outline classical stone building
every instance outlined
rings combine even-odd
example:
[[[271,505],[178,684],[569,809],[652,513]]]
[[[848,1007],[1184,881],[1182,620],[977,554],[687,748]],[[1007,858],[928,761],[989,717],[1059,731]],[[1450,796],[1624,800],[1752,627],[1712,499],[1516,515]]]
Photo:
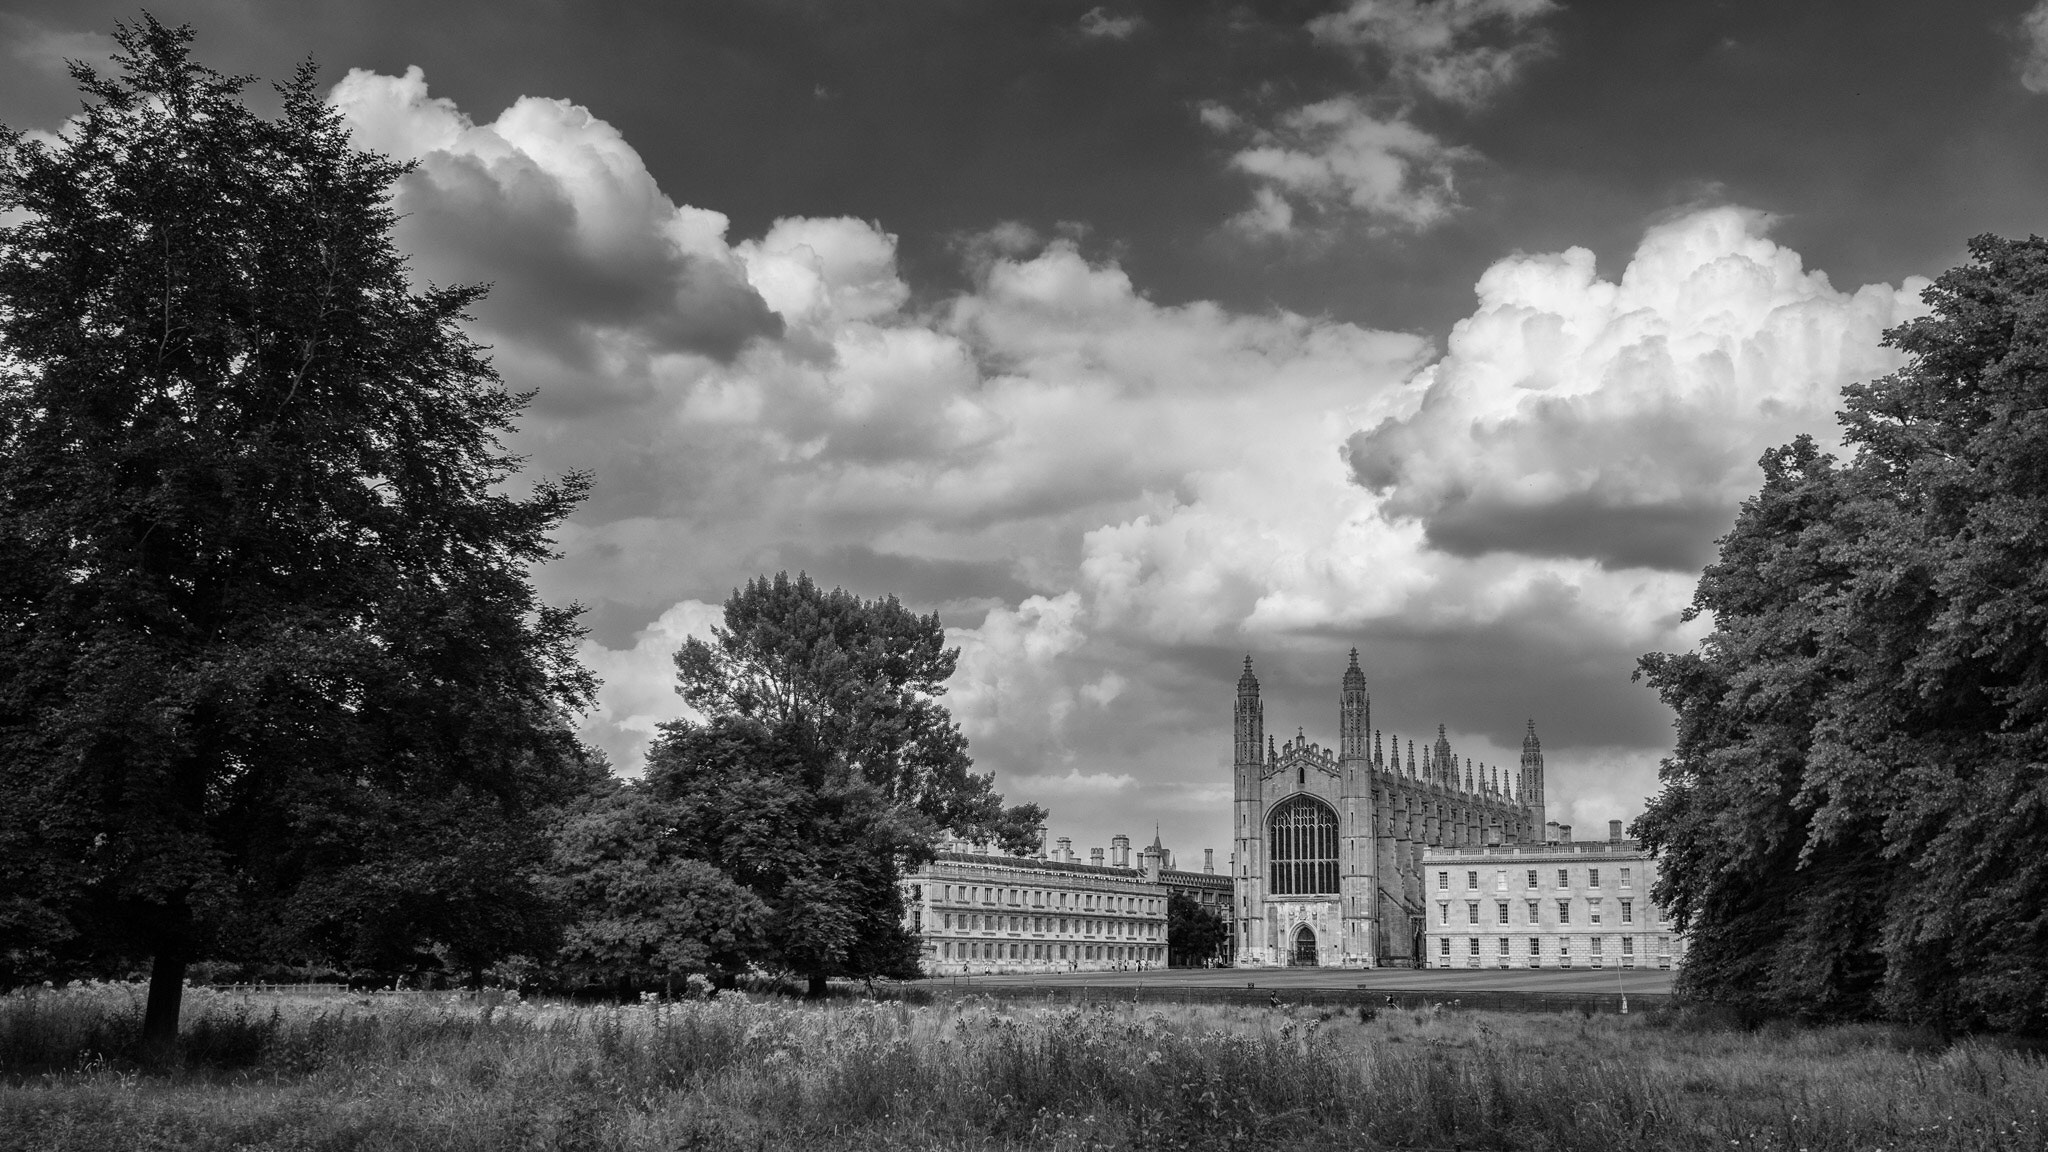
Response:
[[[903,879],[907,925],[925,939],[924,971],[932,975],[1149,969],[1167,966],[1166,898],[1179,891],[1220,917],[1228,917],[1231,879],[1215,872],[1213,852],[1205,850],[1203,871],[1181,870],[1156,834],[1153,843],[1133,854],[1129,836],[1116,835],[1107,849],[1093,848],[1084,862],[1064,836],[1049,850],[1042,839],[1037,856],[1018,857],[956,840],[945,843],[933,861]]]
[[[1549,823],[1544,843],[1426,849],[1421,860],[1428,887],[1427,963],[1429,967],[1542,968],[1673,967],[1683,960],[1685,942],[1650,898],[1658,864],[1637,841],[1623,837],[1622,821],[1610,821],[1607,841],[1572,841],[1570,827]]]
[[[1067,848],[1063,858],[1013,856],[955,842],[938,852],[934,860],[904,879],[908,926],[922,935],[925,944],[924,971],[930,975],[1108,970],[1166,966],[1166,889],[1159,876],[1131,866],[1128,837],[1119,836],[1107,862],[1098,848],[1091,863],[1080,863]]]
[[[1412,739],[1405,745],[1373,728],[1367,682],[1354,649],[1340,684],[1338,743],[1329,749],[1302,735],[1278,745],[1265,730],[1264,712],[1250,656],[1238,683],[1235,716],[1232,882],[1235,963],[1242,966],[1417,964],[1423,959],[1431,904],[1424,880],[1423,853],[1430,848],[1463,849],[1538,842],[1545,819],[1542,751],[1531,720],[1518,769],[1510,774],[1454,755],[1442,727],[1420,758]]]

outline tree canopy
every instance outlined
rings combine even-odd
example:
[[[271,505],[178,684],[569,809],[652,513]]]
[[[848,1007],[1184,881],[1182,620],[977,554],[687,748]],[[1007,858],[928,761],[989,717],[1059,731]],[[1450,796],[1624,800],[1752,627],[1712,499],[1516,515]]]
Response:
[[[1690,614],[1710,613],[1714,628],[1697,652],[1644,656],[1639,670],[1677,712],[1677,747],[1662,769],[1664,786],[1636,830],[1662,857],[1656,898],[1693,937],[1680,986],[1696,995],[1772,1011],[1828,1016],[1882,1015],[1956,1028],[2048,1029],[2048,242],[1982,236],[1971,242],[1971,263],[1945,273],[1924,295],[1931,312],[1886,334],[1910,359],[1899,373],[1846,389],[1841,422],[1854,459],[1842,465],[1804,438],[1764,455],[1764,488],[1747,502],[1697,589]]]
[[[471,966],[530,929],[473,915],[483,889],[509,898],[545,838],[534,814],[587,788],[603,769],[582,754],[564,718],[595,686],[573,657],[576,610],[539,603],[526,576],[588,484],[580,474],[506,493],[519,462],[498,441],[522,407],[459,325],[481,288],[413,288],[392,239],[387,190],[404,167],[355,148],[306,67],[280,89],[282,113],[265,119],[243,104],[244,81],[193,62],[190,33],[149,19],[118,29],[114,76],[72,66],[88,104],[57,141],[0,137],[0,197],[15,216],[0,233],[0,920],[6,980],[154,957],[146,1030],[156,1042],[174,1035],[183,965],[200,952],[260,938],[261,948],[370,947],[448,940]]]
[[[917,973],[919,942],[903,923],[902,869],[928,858],[939,831],[995,838],[1020,851],[1033,846],[1045,813],[1033,804],[1004,808],[989,775],[973,773],[963,735],[939,701],[957,658],[936,615],[917,616],[892,598],[872,600],[779,573],[734,591],[710,643],[692,638],[677,654],[678,690],[700,716],[666,725],[649,753],[646,778],[589,819],[563,854],[564,875],[586,917],[569,934],[588,969],[634,980],[667,979],[693,968],[720,969],[744,961],[803,975],[816,992],[830,976],[908,976]],[[689,947],[655,947],[653,925],[697,924],[706,934]],[[713,906],[733,917],[722,923],[700,911]]]
[[[777,730],[792,723],[804,724],[887,802],[912,810],[932,825],[970,838],[997,840],[1016,853],[1031,851],[1046,813],[1034,804],[1005,808],[989,774],[974,774],[965,739],[939,699],[958,662],[958,650],[946,648],[943,626],[935,614],[919,617],[891,597],[868,601],[842,589],[822,590],[806,574],[752,578],[728,598],[712,643],[691,637],[675,656],[679,692],[690,706],[713,719],[749,719]]]

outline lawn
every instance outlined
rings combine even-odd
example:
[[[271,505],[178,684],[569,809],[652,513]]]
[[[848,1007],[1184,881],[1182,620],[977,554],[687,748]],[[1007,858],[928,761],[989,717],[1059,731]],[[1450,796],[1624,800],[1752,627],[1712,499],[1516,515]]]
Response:
[[[121,1056],[138,1021],[140,988],[100,985],[0,997],[0,1149],[669,1149],[706,1148],[1156,1149],[1347,1148],[1821,1150],[2048,1148],[2048,1065],[2040,1055],[1985,1038],[1950,1043],[1886,1026],[1727,1030],[1673,1012],[1600,1016],[1383,1011],[1371,1019],[1304,1008],[1120,1005],[1054,1008],[981,999],[925,1005],[845,1000],[818,1004],[740,996],[614,1008],[424,996],[240,997],[195,990],[187,1006],[184,1068],[143,1073]]]

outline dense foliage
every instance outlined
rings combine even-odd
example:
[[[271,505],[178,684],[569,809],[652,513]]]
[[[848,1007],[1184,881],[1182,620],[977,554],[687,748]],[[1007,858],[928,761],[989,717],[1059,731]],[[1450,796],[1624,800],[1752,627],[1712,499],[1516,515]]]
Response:
[[[522,407],[458,324],[481,288],[410,289],[385,192],[402,166],[355,149],[306,68],[281,88],[282,114],[267,120],[243,105],[245,83],[192,62],[189,31],[146,22],[118,31],[117,77],[73,66],[88,105],[56,141],[0,137],[0,196],[14,221],[0,232],[0,941],[0,982],[154,962],[149,1032],[174,1035],[181,974],[191,958],[319,956],[342,963],[397,963],[437,945],[474,973],[496,955],[545,942],[547,916],[532,885],[548,840],[537,814],[586,790],[603,769],[583,756],[563,718],[594,686],[574,660],[575,612],[538,603],[526,575],[586,486],[582,476],[535,484],[523,500],[500,489],[518,466],[497,441]]]
[[[1034,847],[1043,812],[1032,804],[1004,809],[988,775],[972,773],[964,738],[938,699],[957,659],[936,616],[916,616],[892,598],[870,600],[779,573],[734,591],[711,644],[693,638],[676,654],[680,692],[700,718],[668,724],[650,751],[645,782],[625,787],[573,826],[560,847],[561,885],[579,914],[564,957],[572,972],[599,982],[669,983],[692,971],[726,972],[746,962],[803,976],[816,993],[828,977],[915,976],[920,942],[903,924],[902,869],[926,858],[939,832],[998,837],[1014,848]]]
[[[1691,613],[1711,613],[1714,630],[1697,652],[1645,656],[1640,671],[1677,712],[1678,746],[1663,768],[1664,788],[1636,829],[1663,858],[1656,897],[1693,936],[1680,987],[1695,995],[1771,1011],[1835,1017],[1883,1015],[1951,1027],[2048,1031],[2048,241],[1973,240],[1971,263],[1944,274],[1924,295],[1931,312],[1886,334],[1910,361],[1898,374],[1848,389],[1841,419],[1855,458],[1842,465],[1803,439],[1764,456],[1765,486],[1747,503],[1698,587]]]
[[[1182,891],[1169,892],[1167,911],[1168,964],[1175,967],[1199,967],[1222,958],[1223,949],[1230,937],[1230,927],[1222,917],[1211,912]]]

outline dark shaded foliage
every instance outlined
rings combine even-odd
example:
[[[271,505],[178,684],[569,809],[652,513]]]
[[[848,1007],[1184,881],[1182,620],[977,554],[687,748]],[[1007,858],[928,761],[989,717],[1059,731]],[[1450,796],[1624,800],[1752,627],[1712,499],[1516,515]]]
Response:
[[[1803,439],[1764,456],[1765,479],[1701,580],[1690,613],[1711,613],[1715,629],[1696,653],[1646,655],[1639,670],[1677,712],[1678,746],[1663,768],[1664,788],[1636,829],[1663,857],[1657,898],[1694,937],[1681,988],[1697,997],[1756,1010],[1839,1017],[1884,1015],[1951,1029],[2048,1030],[2048,242],[1976,238],[1971,263],[1944,274],[1924,295],[1933,311],[1886,334],[1911,360],[1900,373],[1846,390],[1842,422],[1855,459],[1843,466]]]
[[[526,576],[588,484],[582,475],[536,484],[524,499],[500,491],[519,463],[497,441],[522,407],[458,325],[481,288],[410,289],[385,192],[403,166],[354,148],[307,66],[281,88],[282,114],[264,120],[242,104],[243,81],[192,62],[189,31],[145,21],[117,32],[116,77],[73,67],[88,106],[58,143],[0,138],[0,197],[20,215],[0,233],[0,939],[0,983],[154,960],[149,1032],[160,1040],[175,1034],[179,978],[192,958],[361,960],[441,946],[468,969],[547,934],[531,878],[547,844],[541,814],[583,792],[603,770],[580,750],[563,716],[594,688],[573,657],[577,611],[540,604]]]

